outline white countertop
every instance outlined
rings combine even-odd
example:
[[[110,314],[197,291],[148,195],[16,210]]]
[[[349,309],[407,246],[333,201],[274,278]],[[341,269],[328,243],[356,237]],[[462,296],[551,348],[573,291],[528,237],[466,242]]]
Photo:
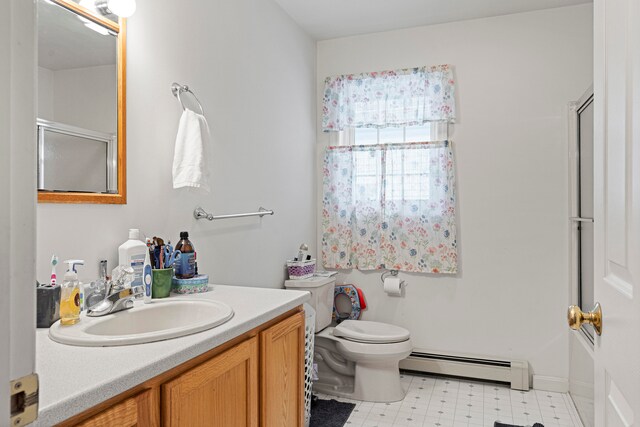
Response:
[[[48,329],[38,329],[36,336],[36,372],[39,377],[39,416],[34,426],[51,426],[75,415],[204,353],[300,305],[309,299],[309,293],[289,290],[216,285],[209,292],[193,295],[176,296],[172,294],[171,298],[208,299],[224,302],[230,305],[234,311],[233,319],[210,330],[178,338],[152,343],[110,347],[83,347],[60,344],[53,341],[48,337]]]

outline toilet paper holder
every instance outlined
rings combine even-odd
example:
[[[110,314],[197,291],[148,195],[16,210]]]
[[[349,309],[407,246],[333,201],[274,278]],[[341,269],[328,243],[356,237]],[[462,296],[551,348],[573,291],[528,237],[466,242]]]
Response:
[[[382,273],[380,279],[383,284],[386,277],[390,275],[390,276],[394,277],[398,276],[399,272],[398,270],[390,270]]]
[[[390,270],[382,273],[380,278],[384,288],[385,282],[385,280],[390,276],[396,279],[399,274],[399,270]],[[399,283],[400,288],[400,292],[402,293],[402,289],[406,288],[408,285],[404,280],[400,280]],[[388,294],[390,295],[397,296],[401,296],[398,294]],[[384,291],[388,293],[386,290]]]

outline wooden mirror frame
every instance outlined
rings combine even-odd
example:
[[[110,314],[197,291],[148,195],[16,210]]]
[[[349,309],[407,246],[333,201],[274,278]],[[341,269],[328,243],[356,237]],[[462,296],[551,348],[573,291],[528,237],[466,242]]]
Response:
[[[117,186],[118,192],[114,194],[89,193],[77,192],[58,192],[38,190],[38,203],[45,203],[103,204],[126,204],[126,19],[120,17],[118,24],[70,0],[50,0],[54,3],[76,14],[84,17],[118,34],[117,41],[117,163]]]

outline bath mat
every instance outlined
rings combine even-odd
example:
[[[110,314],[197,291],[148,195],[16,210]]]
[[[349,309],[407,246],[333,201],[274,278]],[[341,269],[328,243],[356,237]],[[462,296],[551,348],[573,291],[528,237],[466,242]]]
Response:
[[[320,399],[313,395],[311,403],[311,410],[310,427],[343,427],[348,419],[352,411],[356,406],[352,403],[340,402],[332,399],[328,400]]]
[[[494,427],[524,427],[526,426],[521,426],[509,424],[501,423],[497,421],[494,423]],[[543,425],[539,423],[536,423],[531,426],[532,427],[544,427]]]

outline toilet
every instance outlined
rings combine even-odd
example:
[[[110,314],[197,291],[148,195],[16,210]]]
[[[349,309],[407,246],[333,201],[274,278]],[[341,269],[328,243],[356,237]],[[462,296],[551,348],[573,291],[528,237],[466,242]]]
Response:
[[[334,301],[335,278],[314,277],[307,279],[284,281],[287,289],[306,290],[312,294],[309,303],[316,312],[314,355],[314,362],[318,367],[318,379],[312,388],[317,392],[359,400],[375,402],[393,402],[402,400],[407,395],[400,381],[399,361],[409,356],[413,348],[408,330],[397,326],[378,322],[355,320],[346,320],[335,326],[331,326]]]

